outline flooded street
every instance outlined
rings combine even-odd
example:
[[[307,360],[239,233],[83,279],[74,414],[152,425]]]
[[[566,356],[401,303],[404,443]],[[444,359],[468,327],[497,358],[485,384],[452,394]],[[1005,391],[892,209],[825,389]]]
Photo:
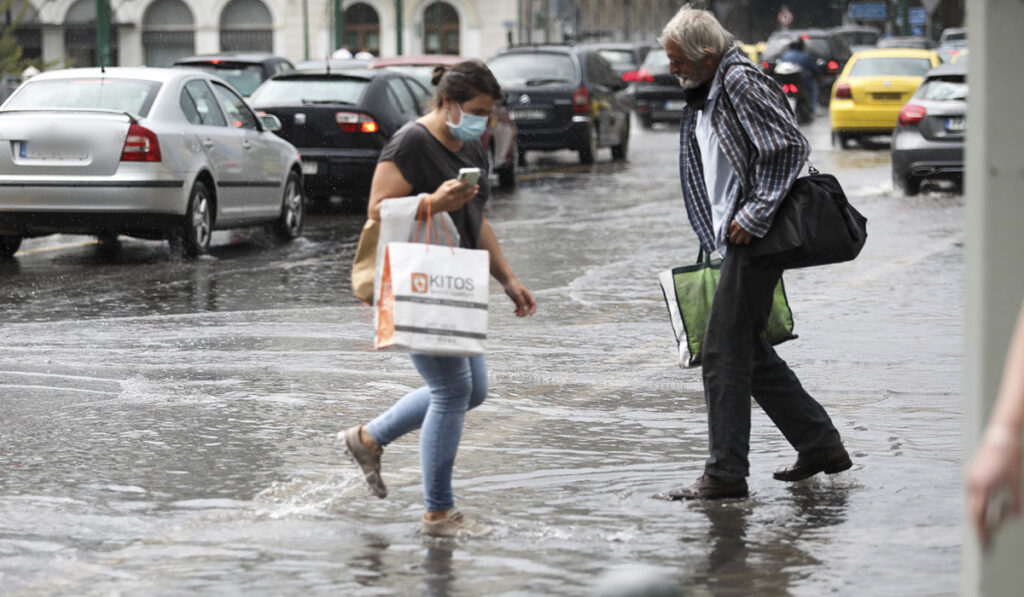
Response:
[[[432,540],[417,534],[422,498],[416,433],[387,446],[382,465],[390,497],[376,500],[333,438],[339,429],[367,421],[421,382],[406,355],[374,352],[370,309],[351,296],[349,274],[362,214],[312,213],[303,239],[279,247],[260,231],[216,235],[212,255],[193,264],[169,261],[166,244],[126,239],[113,255],[77,236],[30,240],[13,262],[0,264],[0,595],[587,595],[607,571],[623,566],[647,566],[671,577],[691,595],[952,595],[959,592],[962,505],[963,197],[935,189],[907,198],[891,188],[888,147],[841,151],[830,147],[827,116],[807,128],[815,167],[838,176],[855,206],[868,218],[869,242],[854,263],[787,272],[785,279],[799,339],[778,347],[809,391],[828,409],[855,462],[850,472],[789,485],[775,481],[770,474],[796,455],[760,409],[754,407],[749,499],[706,504],[663,501],[652,497],[700,476],[708,449],[700,369],[681,369],[656,273],[695,260],[698,248],[679,194],[676,128],[633,129],[628,162],[613,162],[605,149],[594,166],[579,166],[573,153],[531,154],[516,191],[496,190],[487,214],[511,263],[540,303],[535,317],[519,320],[497,283],[492,283],[489,341],[490,395],[468,416],[454,475],[457,504],[497,529],[490,538],[470,541]]]

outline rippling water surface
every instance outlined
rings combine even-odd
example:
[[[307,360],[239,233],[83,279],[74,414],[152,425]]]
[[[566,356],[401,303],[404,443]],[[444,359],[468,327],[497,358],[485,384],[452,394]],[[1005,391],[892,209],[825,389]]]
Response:
[[[494,537],[474,541],[430,540],[416,534],[422,506],[416,435],[389,445],[383,461],[390,497],[375,500],[332,438],[337,429],[370,419],[419,382],[406,356],[372,351],[371,313],[349,296],[347,276],[361,217],[343,214],[315,214],[306,237],[290,247],[275,247],[259,235],[224,240],[211,257],[194,264],[167,263],[163,245],[131,241],[114,260],[98,259],[89,247],[22,257],[3,268],[0,362],[0,593],[7,595],[296,595],[572,595],[589,593],[610,570],[636,569],[669,579],[696,595],[949,595],[958,590],[961,498],[962,198],[940,190],[907,199],[890,188],[887,150],[830,151],[823,118],[809,131],[818,168],[836,173],[869,221],[869,244],[855,263],[786,273],[799,339],[779,347],[809,390],[828,408],[855,461],[851,472],[790,485],[775,482],[769,474],[796,455],[758,408],[754,407],[749,499],[706,504],[669,502],[654,496],[698,477],[706,454],[706,427],[699,370],[678,368],[656,272],[695,259],[697,248],[679,197],[674,130],[635,130],[629,162],[574,168],[571,154],[535,155],[519,191],[497,193],[488,214],[514,267],[541,303],[536,317],[518,321],[497,285],[492,290],[489,399],[469,415],[456,469],[456,496],[464,510],[496,526]]]

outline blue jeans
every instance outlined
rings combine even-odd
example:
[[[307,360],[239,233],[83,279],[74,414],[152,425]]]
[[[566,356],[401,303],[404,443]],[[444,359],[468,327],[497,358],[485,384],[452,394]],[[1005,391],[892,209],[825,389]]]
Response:
[[[387,411],[370,422],[366,427],[369,434],[381,447],[416,429],[421,429],[420,442],[420,456],[423,476],[426,511],[444,511],[454,506],[451,480],[453,467],[460,440],[466,412],[482,403],[488,391],[485,356],[461,357],[450,357],[419,354],[410,354],[412,362],[427,384],[403,397]]]

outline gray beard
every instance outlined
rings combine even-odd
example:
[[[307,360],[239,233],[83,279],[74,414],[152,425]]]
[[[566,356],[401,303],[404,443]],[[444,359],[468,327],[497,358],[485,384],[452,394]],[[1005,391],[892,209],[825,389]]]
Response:
[[[698,87],[703,84],[697,82],[692,79],[680,76],[676,76],[677,80],[678,80],[681,87],[688,90],[694,89]]]

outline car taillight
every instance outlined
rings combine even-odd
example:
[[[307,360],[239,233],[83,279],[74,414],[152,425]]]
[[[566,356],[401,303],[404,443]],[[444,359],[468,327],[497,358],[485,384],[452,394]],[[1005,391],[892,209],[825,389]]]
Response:
[[[636,81],[637,77],[638,71],[634,70],[635,71],[627,71],[622,74],[621,79],[624,82],[631,82]]]
[[[358,132],[367,133],[375,133],[380,129],[375,120],[367,115],[353,112],[339,112],[335,114],[336,122],[342,132],[354,133]]]
[[[904,105],[900,111],[898,119],[899,124],[903,126],[914,126],[920,122],[927,114],[926,109],[922,106],[911,104]]]
[[[827,68],[830,74],[836,74],[840,69],[838,62],[834,60],[830,60],[827,64]]]
[[[850,85],[847,83],[840,83],[836,86],[835,93],[835,99],[852,99],[852,93]]]
[[[763,70],[766,72],[770,71],[770,66],[768,62],[764,61],[761,64]]]
[[[156,134],[152,131],[137,124],[131,124],[126,137],[120,161],[132,161],[155,162],[161,161],[161,155],[159,143]]]
[[[637,71],[635,73],[635,82],[654,82],[654,77],[648,69],[642,67]]]
[[[798,94],[799,92],[798,86],[795,84],[783,84],[782,88],[785,94]]]
[[[589,93],[586,87],[580,87],[574,92],[573,99],[573,112],[576,114],[589,114],[590,110],[590,106]]]

